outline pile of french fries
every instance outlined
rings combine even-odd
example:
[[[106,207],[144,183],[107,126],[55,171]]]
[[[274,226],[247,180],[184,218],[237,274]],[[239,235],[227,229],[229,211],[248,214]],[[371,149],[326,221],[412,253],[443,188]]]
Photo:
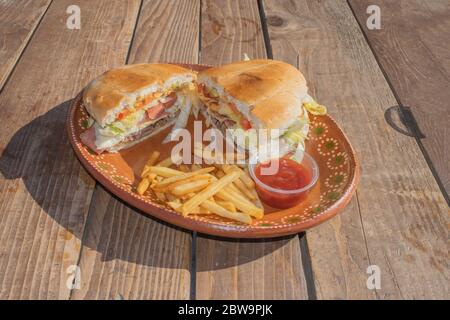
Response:
[[[224,164],[212,163],[212,159],[208,159],[211,165],[205,167],[195,164],[190,165],[173,163],[170,157],[159,162],[160,155],[159,151],[154,151],[151,155],[143,169],[140,182],[137,187],[137,193],[143,195],[151,190],[157,198],[185,217],[191,214],[201,214],[206,215],[213,214],[249,225],[253,218],[262,219],[264,215],[264,210],[256,192],[254,182],[249,176],[247,171],[233,164]],[[198,155],[198,150],[195,150],[194,154]],[[222,163],[223,161],[216,161]]]

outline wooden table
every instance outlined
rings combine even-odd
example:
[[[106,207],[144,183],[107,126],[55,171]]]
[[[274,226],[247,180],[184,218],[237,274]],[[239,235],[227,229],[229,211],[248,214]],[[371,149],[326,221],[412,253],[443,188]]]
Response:
[[[0,298],[44,299],[273,299],[369,299],[450,298],[450,270],[449,266],[450,116],[450,0],[349,0],[182,0],[2,0],[0,4],[0,173]],[[65,130],[65,120],[70,100],[92,79],[107,69],[125,64],[158,61],[221,64],[242,59],[245,53],[251,57],[280,59],[299,67],[308,80],[311,94],[326,106],[347,134],[361,160],[362,176],[356,195],[342,214],[305,233],[285,238],[255,241],[240,241],[215,238],[179,229],[143,215],[108,193],[87,174],[72,152]],[[375,3],[381,10],[381,30],[369,30],[366,24],[367,6]],[[66,25],[69,5],[78,5],[81,10],[81,29],[69,29]],[[379,266],[382,287],[376,291],[367,286],[369,265]],[[75,286],[68,286],[77,270],[81,273]]]

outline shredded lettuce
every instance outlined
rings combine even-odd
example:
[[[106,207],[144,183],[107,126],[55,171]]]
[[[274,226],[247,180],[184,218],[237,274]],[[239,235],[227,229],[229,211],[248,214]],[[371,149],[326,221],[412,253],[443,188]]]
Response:
[[[122,128],[121,128],[118,122],[116,122],[112,124],[108,124],[106,129],[103,129],[100,131],[102,135],[108,136],[115,135],[120,135],[124,133],[126,131]],[[109,133],[108,131],[109,128]]]
[[[125,128],[125,130],[127,130],[135,126],[137,122],[141,119],[145,112],[144,110],[139,110],[139,111],[132,113],[127,116],[120,121],[123,125]]]
[[[191,107],[192,105],[188,96],[187,98],[186,96],[185,105],[181,107],[181,110],[175,123],[171,131],[164,139],[162,143],[164,144],[173,141],[177,134],[180,129],[185,128],[188,122],[189,116],[191,112]]]
[[[214,88],[208,88],[209,93],[212,97],[216,98],[220,96],[219,95],[218,91]]]
[[[300,130],[288,130],[283,136],[286,140],[292,144],[298,144],[307,138],[307,136]]]
[[[324,115],[328,112],[327,111],[326,107],[317,103],[316,101],[312,100],[313,101],[305,102],[303,105],[308,111],[309,112],[314,115]]]

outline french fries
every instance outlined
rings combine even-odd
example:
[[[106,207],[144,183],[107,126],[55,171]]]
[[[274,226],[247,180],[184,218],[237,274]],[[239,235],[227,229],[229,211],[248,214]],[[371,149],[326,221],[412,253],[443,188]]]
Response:
[[[163,167],[169,167],[174,164],[171,157],[169,157],[156,164],[156,166]]]
[[[164,193],[160,192],[155,192],[156,197],[161,201],[165,202],[167,200]]]
[[[144,178],[139,184],[137,188],[137,192],[139,195],[143,195],[147,190],[150,185],[150,182],[148,178]]]
[[[156,185],[157,188],[160,188],[169,185],[178,181],[184,180],[191,177],[201,174],[205,173],[209,173],[215,169],[214,167],[207,167],[209,168],[204,168],[196,171],[183,173],[184,172],[179,172],[181,173],[170,177],[169,177]]]
[[[238,212],[233,212],[229,211],[216,203],[213,202],[209,200],[205,200],[205,201],[201,203],[201,206],[220,216],[238,221],[247,224],[251,224],[252,220],[250,216],[246,214]]]
[[[207,158],[212,165],[204,167],[197,164],[187,165],[169,157],[160,161],[160,153],[154,150],[145,165],[141,174],[141,179],[136,188],[136,192],[140,195],[144,195],[148,191],[152,191],[157,199],[181,215],[186,216],[191,214],[208,215],[214,214],[224,218],[234,220],[246,224],[251,224],[253,219],[262,219],[264,215],[264,209],[258,197],[253,180],[249,176],[247,171],[236,165],[219,163],[218,161],[225,161],[226,154],[217,154],[204,152],[199,148],[194,148],[194,153],[203,159]]]
[[[232,202],[235,206],[243,212],[248,214],[258,219],[262,218],[264,213],[262,208],[259,208],[251,202],[245,198],[233,191],[229,188],[225,188],[225,189],[218,192],[217,195],[221,199]]]
[[[244,195],[249,199],[251,200],[255,200],[255,197],[243,182],[239,179],[233,182],[233,183],[241,192]]]
[[[178,166],[180,171],[185,172],[189,172],[189,169],[185,164],[181,164]]]
[[[235,165],[223,165],[223,170],[226,174],[227,173],[232,170],[236,170],[240,172],[241,174],[240,179],[246,186],[246,187],[251,189],[255,188],[255,184],[254,182],[247,173],[237,166]]]
[[[227,185],[239,178],[240,174],[238,171],[233,171],[218,180],[213,182],[205,189],[192,198],[185,202],[182,208],[182,214],[186,216],[192,211],[192,209],[201,204],[206,200],[214,195]],[[210,210],[210,208],[206,208]]]
[[[224,208],[231,212],[237,212],[235,205],[232,202],[228,201],[219,200],[215,202]]]
[[[154,173],[159,176],[166,178],[171,177],[182,174],[184,173],[181,171],[165,167],[156,166],[152,166],[148,168],[150,173]]]
[[[154,151],[144,167],[143,172],[142,170],[141,178],[145,178],[149,172],[149,167],[153,166],[157,161],[159,159],[160,153],[161,152],[155,151]]]
[[[210,180],[202,179],[204,180],[197,180],[183,184],[177,186],[171,190],[171,193],[177,196],[181,196],[190,193],[198,191],[204,189],[210,182]]]

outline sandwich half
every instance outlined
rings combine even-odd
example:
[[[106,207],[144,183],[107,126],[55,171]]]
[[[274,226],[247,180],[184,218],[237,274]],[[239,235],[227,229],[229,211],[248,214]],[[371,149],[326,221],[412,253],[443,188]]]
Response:
[[[246,150],[258,143],[254,136],[259,129],[267,129],[272,132],[270,138],[279,140],[279,144],[284,153],[300,148],[304,149],[304,141],[307,136],[309,128],[308,110],[315,114],[326,114],[326,108],[319,105],[309,96],[305,78],[298,69],[289,64],[274,60],[248,60],[205,70],[198,75],[198,90],[200,99],[206,107],[202,111],[207,120],[215,127],[222,131],[225,137],[238,138],[234,135],[243,135],[245,139],[234,139],[234,143],[239,147]]]
[[[153,135],[174,124],[180,112],[190,101],[189,97],[195,94],[195,88],[196,73],[179,66],[170,64],[135,64],[109,70],[93,81],[86,87],[83,93],[83,104],[90,116],[90,128],[81,135],[82,142],[95,152],[100,154],[104,151],[113,152],[129,147]]]

